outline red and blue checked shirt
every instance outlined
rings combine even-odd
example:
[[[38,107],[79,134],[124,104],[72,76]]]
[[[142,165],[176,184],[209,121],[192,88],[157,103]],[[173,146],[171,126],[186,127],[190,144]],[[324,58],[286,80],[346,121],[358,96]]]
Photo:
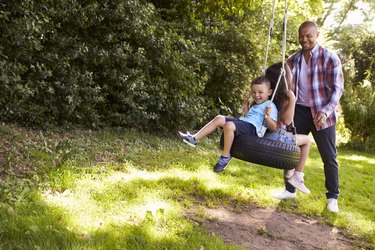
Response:
[[[325,125],[315,128],[318,130],[326,128],[336,124],[337,121],[336,108],[342,95],[344,86],[344,79],[340,60],[336,54],[317,44],[311,52],[311,57],[308,66],[308,72],[307,83],[299,83],[299,75],[301,71],[301,63],[304,59],[302,51],[299,51],[289,57],[287,62],[292,71],[293,79],[292,89],[296,94],[296,98],[298,98],[298,86],[301,84],[307,84],[308,88],[308,93],[312,116],[313,118],[319,112],[323,112],[328,115]]]

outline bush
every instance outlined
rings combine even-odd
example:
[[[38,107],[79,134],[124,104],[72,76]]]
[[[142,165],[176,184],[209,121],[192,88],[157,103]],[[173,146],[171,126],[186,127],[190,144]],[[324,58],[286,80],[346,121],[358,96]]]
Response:
[[[184,127],[189,128],[200,125],[218,113],[236,115],[242,99],[248,94],[248,80],[259,74],[265,44],[268,21],[263,12],[263,6],[271,7],[260,1],[249,2],[207,1],[147,1],[143,0],[125,1],[121,0],[105,1],[31,1],[15,0],[1,3],[0,20],[0,120],[40,127],[80,125],[90,127],[116,126],[133,127],[150,131],[168,131]],[[279,55],[277,48],[273,55]]]
[[[121,126],[138,127],[146,129],[163,129],[179,120],[189,120],[205,112],[202,98],[198,96],[202,91],[202,82],[196,73],[199,68],[191,56],[182,56],[178,46],[181,42],[181,37],[162,22],[153,6],[141,1],[118,1],[107,2],[95,1],[91,2],[61,1],[57,4],[44,1],[15,1],[4,4],[2,14],[0,18],[1,26],[0,74],[2,83],[0,101],[1,105],[0,114],[4,121],[14,121],[28,125],[41,126],[72,124],[96,127],[101,126]],[[185,106],[190,108],[191,112],[175,112]]]
[[[374,33],[360,33],[353,36],[349,28],[349,32],[342,32],[345,37],[345,46],[343,46],[343,54],[346,56],[344,65],[345,67],[346,78],[345,82],[346,86],[344,95],[342,99],[342,106],[345,116],[345,125],[351,132],[350,144],[353,146],[359,145],[360,149],[364,149],[375,152],[375,90],[374,86],[375,80],[375,57],[374,51],[375,41]]]

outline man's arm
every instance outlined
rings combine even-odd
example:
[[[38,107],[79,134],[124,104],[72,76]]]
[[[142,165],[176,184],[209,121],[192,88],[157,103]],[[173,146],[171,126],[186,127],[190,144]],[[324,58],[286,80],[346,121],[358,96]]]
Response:
[[[329,85],[333,90],[332,94],[331,95],[328,100],[327,104],[322,108],[321,112],[325,113],[329,117],[335,109],[339,103],[339,101],[343,93],[344,87],[344,79],[341,62],[337,55],[333,53],[331,53],[331,54],[328,61],[327,68],[327,72],[325,72],[327,81]]]

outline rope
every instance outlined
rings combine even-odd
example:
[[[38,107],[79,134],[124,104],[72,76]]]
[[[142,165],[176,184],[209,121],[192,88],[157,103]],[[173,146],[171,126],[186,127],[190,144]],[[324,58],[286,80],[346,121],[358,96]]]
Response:
[[[274,0],[272,10],[272,14],[271,18],[269,22],[268,36],[267,37],[266,48],[264,61],[262,66],[261,75],[264,76],[266,71],[268,55],[270,40],[272,35],[274,20],[274,16],[276,5],[276,1],[278,0]],[[248,98],[246,99],[250,99],[251,97],[251,93]]]
[[[262,69],[262,75],[265,75],[267,61],[268,57],[268,53],[269,47],[270,39],[272,35],[274,21],[274,17],[276,2],[278,0],[274,0],[273,5],[272,12],[272,16],[269,23],[269,27],[267,39],[266,46],[265,56]]]
[[[281,80],[281,77],[284,77],[284,81],[286,86],[286,90],[289,91],[288,85],[287,82],[285,75],[285,56],[286,48],[287,20],[287,0],[285,0],[285,6],[283,26],[282,48],[282,66],[279,77],[271,98],[271,101],[268,107],[270,107],[273,101]],[[265,71],[265,67],[267,59],[268,52],[269,40],[271,34],[269,33],[267,41],[266,51],[266,55],[263,66],[262,72],[264,75]],[[266,131],[265,121],[263,119],[263,123],[261,128],[258,132],[258,137],[263,137]],[[273,20],[275,5],[276,0],[274,2],[274,4],[272,14],[272,19],[270,23],[270,27],[269,30],[272,31]],[[293,134],[295,135],[296,134],[296,130],[294,125],[294,121],[292,119]],[[296,141],[296,139],[294,136],[294,141]]]
[[[286,36],[287,30],[286,26],[287,22],[287,0],[285,0],[285,6],[284,17],[283,28],[282,47],[282,66],[278,80],[271,99],[271,102],[273,102],[274,97],[276,93],[282,76],[284,77],[284,81],[286,85],[286,90],[289,91],[289,90],[285,75],[285,61],[286,43]]]
[[[286,44],[287,26],[287,14],[288,10],[287,5],[287,0],[285,0],[285,7],[283,27],[283,31],[282,48],[282,68],[281,73],[283,74],[287,91],[289,91],[289,90],[286,78],[285,77],[285,60]],[[294,136],[294,142],[297,143],[296,140],[296,129],[294,125],[294,122],[293,119],[291,123],[292,127],[292,132]]]

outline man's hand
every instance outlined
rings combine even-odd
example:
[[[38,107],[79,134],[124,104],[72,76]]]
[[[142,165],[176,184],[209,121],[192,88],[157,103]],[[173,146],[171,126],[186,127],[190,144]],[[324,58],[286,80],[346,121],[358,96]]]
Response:
[[[315,117],[313,121],[316,126],[323,126],[326,122],[327,117],[326,113],[320,112],[318,112]]]

